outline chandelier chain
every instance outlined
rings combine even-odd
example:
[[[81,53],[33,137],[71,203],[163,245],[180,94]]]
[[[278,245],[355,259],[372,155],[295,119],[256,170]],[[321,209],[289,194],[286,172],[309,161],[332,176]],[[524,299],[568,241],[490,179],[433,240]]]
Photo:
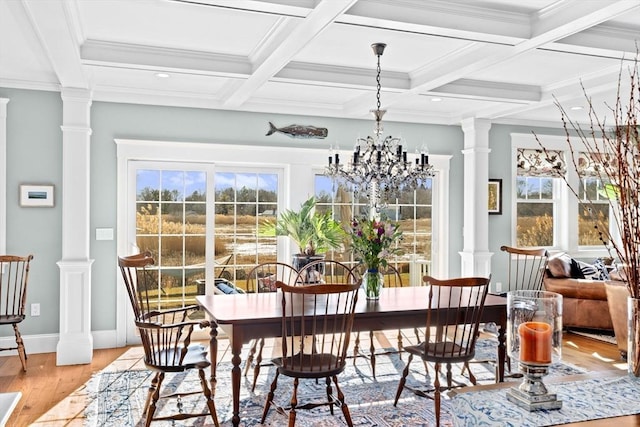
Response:
[[[381,56],[379,53],[377,56],[377,73],[376,77],[377,85],[377,111],[380,111],[381,105],[381,69],[380,60]],[[381,120],[379,114],[378,114],[376,118],[378,122]]]

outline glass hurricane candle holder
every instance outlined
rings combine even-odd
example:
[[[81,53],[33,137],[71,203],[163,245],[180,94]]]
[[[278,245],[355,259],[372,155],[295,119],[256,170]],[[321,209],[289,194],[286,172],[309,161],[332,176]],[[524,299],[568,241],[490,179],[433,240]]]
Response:
[[[508,390],[507,395],[508,400],[530,411],[542,409],[560,409],[563,403],[558,400],[556,394],[549,393],[541,379],[547,375],[551,364],[560,360],[562,353],[562,295],[553,292],[529,290],[519,290],[507,293],[507,350],[511,359],[518,362],[520,370],[523,374],[523,383],[518,387],[514,387]]]

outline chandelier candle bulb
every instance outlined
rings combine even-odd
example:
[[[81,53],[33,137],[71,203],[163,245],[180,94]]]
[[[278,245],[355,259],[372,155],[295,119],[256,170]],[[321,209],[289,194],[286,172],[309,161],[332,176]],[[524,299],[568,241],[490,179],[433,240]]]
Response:
[[[525,322],[520,324],[518,329],[520,341],[520,361],[536,364],[546,364],[551,363],[552,353],[552,329],[549,324],[542,322]]]

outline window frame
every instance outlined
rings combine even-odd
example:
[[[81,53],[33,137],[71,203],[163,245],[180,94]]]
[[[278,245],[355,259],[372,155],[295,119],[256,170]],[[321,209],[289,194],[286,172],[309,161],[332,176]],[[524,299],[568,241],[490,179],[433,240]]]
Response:
[[[579,246],[578,241],[578,230],[579,200],[571,191],[561,177],[554,182],[554,200],[558,199],[554,206],[554,245],[545,247],[551,251],[564,251],[573,256],[587,259],[608,256],[605,246]],[[545,148],[549,150],[559,150],[564,152],[567,165],[567,182],[574,188],[578,189],[580,179],[572,163],[570,151],[566,136],[552,135],[539,135],[527,134],[511,133],[511,180],[512,184],[511,197],[512,216],[511,221],[511,237],[512,245],[517,245],[516,227],[517,223],[517,178],[518,174],[516,165],[518,148],[533,149],[541,149],[538,138]],[[586,151],[586,148],[579,138],[569,138],[575,152]]]

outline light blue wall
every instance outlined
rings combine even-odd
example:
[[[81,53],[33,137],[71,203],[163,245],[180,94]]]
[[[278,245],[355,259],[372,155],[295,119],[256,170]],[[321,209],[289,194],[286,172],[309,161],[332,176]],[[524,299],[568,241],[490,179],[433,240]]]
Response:
[[[328,150],[329,146],[339,144],[342,149],[351,148],[356,137],[372,134],[373,119],[357,120],[165,107],[94,102],[91,109],[91,180],[90,257],[95,260],[92,269],[92,331],[113,330],[116,326],[115,287],[117,283],[117,264],[116,241],[95,241],[95,227],[116,229],[116,199],[117,166],[115,138],[122,138],[239,144],[262,146],[312,147]],[[58,333],[59,327],[59,270],[56,263],[61,257],[61,218],[62,136],[60,128],[62,121],[62,103],[59,93],[0,88],[0,97],[9,97],[7,125],[7,162],[8,166],[7,195],[8,252],[35,253],[28,300],[42,304],[42,316],[34,318],[27,317],[22,328],[24,334]],[[459,252],[462,248],[463,174],[455,172],[463,169],[462,153],[463,136],[460,127],[385,122],[385,134],[405,137],[410,152],[426,143],[431,153],[452,155],[451,167],[450,234],[450,270],[453,275],[460,271]],[[56,184],[56,208],[19,208],[18,203],[18,185],[22,182]],[[329,128],[329,136],[324,140],[309,140],[293,139],[279,133],[266,137],[269,120],[279,127],[294,124],[303,124]],[[11,330],[0,331],[0,336],[11,335]]]
[[[343,150],[351,147],[355,137],[372,134],[372,119],[357,120],[151,106],[94,102],[91,111],[92,136],[91,141],[91,258],[95,259],[92,269],[92,331],[115,329],[115,287],[117,283],[116,241],[95,241],[95,227],[116,228],[116,138],[123,138],[212,143],[245,144],[257,146],[312,147],[326,149],[338,143]],[[56,263],[61,257],[61,218],[62,136],[60,128],[62,121],[62,103],[59,93],[0,88],[0,97],[9,98],[7,118],[7,252],[19,254],[33,253],[35,257],[32,267],[28,303],[40,302],[42,315],[35,318],[27,317],[22,328],[24,334],[57,333],[59,328],[59,270]],[[462,249],[463,199],[463,160],[462,156],[463,134],[460,127],[385,122],[385,134],[405,137],[410,152],[426,142],[431,153],[452,155],[450,189],[450,273],[455,276],[460,270],[460,253]],[[494,124],[490,131],[489,177],[503,179],[503,215],[489,215],[489,250],[494,253],[492,260],[493,282],[505,281],[505,255],[499,249],[501,245],[512,244],[511,215],[511,133],[564,134],[561,129],[535,128]],[[56,206],[52,208],[20,208],[18,202],[18,187],[20,183],[53,183],[56,187]],[[313,139],[309,140],[294,139],[278,133],[266,137],[269,120],[277,126],[304,124],[329,128],[329,136],[324,140]],[[11,335],[11,330],[0,330],[0,336]]]
[[[62,161],[62,135],[60,127],[62,122],[62,101],[59,93],[53,92],[14,90],[0,88],[0,97],[11,99],[7,105],[7,198],[6,202],[7,222],[7,253],[21,255],[34,254],[31,266],[27,304],[41,303],[41,316],[32,318],[28,316],[20,327],[22,335],[56,333],[59,329],[59,270],[57,264],[61,257],[61,226],[62,210],[60,205],[61,197]],[[55,184],[55,208],[27,208],[19,206],[19,184]],[[0,336],[14,334],[10,326],[0,327]]]

